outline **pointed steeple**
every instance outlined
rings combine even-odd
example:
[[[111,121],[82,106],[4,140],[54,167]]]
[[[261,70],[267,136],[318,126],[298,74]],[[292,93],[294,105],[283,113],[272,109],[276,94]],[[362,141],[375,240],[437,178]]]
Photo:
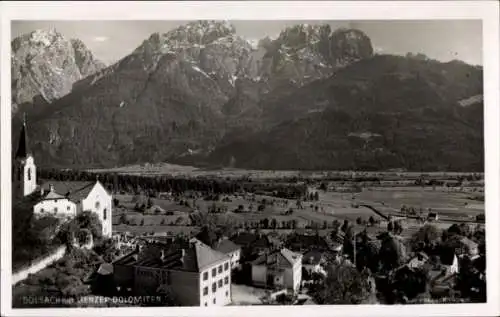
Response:
[[[27,134],[26,113],[24,113],[23,120],[23,124],[21,130],[18,147],[17,150],[15,158],[18,159],[22,159],[27,157],[31,152],[30,153],[28,138]]]

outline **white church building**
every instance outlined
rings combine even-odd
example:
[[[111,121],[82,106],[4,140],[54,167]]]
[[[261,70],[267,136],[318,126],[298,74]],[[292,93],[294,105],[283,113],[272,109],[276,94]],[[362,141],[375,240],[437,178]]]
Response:
[[[47,215],[51,215],[65,219],[70,219],[74,217],[79,213],[85,211],[90,211],[96,213],[102,224],[102,235],[105,237],[111,237],[112,233],[112,196],[99,181],[93,182],[55,181],[37,185],[36,168],[33,155],[29,149],[27,135],[26,120],[24,120],[14,163],[14,185],[17,192],[24,197],[32,195],[37,195],[33,210],[34,214],[40,216]]]

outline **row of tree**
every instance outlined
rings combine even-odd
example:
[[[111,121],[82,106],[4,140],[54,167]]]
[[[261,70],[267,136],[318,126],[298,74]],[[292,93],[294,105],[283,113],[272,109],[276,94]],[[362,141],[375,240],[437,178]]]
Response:
[[[41,169],[38,176],[42,179],[51,179],[59,181],[94,181],[98,179],[109,189],[115,192],[131,192],[136,193],[145,192],[150,196],[156,197],[159,192],[166,192],[183,193],[187,191],[196,191],[208,194],[230,194],[242,192],[247,192],[251,193],[262,192],[275,197],[290,199],[300,199],[306,196],[307,192],[307,188],[305,184],[297,184],[281,182],[261,182],[247,181],[236,179],[225,179],[205,178],[199,177],[195,178],[163,176],[143,176],[112,173],[94,173],[85,171],[73,170]]]

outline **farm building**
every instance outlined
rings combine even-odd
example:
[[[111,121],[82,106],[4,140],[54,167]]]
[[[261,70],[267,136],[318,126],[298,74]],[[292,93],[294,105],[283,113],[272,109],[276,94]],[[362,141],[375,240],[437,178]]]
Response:
[[[436,212],[429,212],[428,215],[427,220],[430,221],[436,221],[440,218],[438,218],[438,213]]]

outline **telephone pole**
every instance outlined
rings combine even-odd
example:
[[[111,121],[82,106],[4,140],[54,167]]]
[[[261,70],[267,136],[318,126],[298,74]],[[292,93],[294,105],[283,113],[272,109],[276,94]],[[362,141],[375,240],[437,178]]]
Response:
[[[354,244],[353,251],[353,260],[355,268],[356,266],[356,235],[354,232],[354,239],[353,246]]]

